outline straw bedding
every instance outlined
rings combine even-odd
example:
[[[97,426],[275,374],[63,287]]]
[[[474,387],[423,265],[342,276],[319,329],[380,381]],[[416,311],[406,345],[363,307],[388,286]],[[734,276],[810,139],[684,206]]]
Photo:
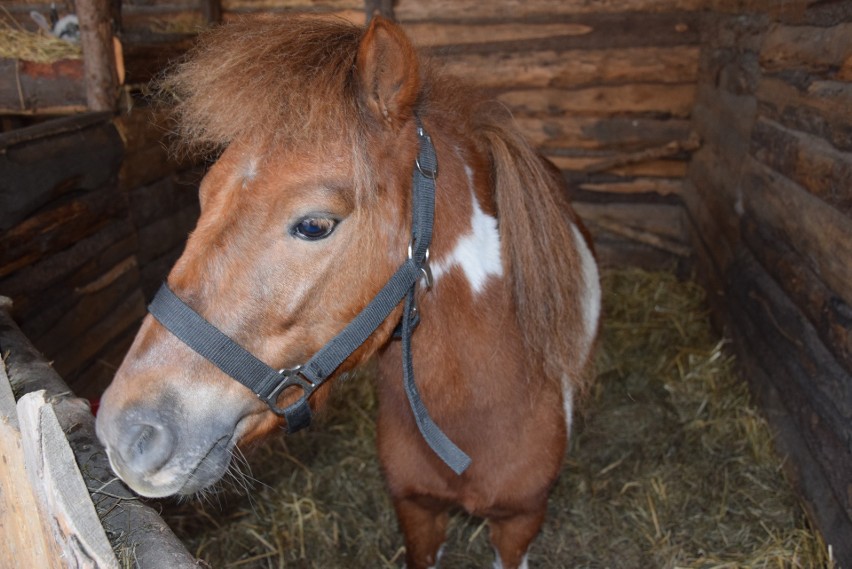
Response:
[[[50,63],[64,59],[80,59],[82,54],[80,46],[47,34],[43,32],[30,32],[11,22],[11,18],[0,13],[0,58],[18,59],[38,63]]]
[[[597,365],[598,380],[582,416],[578,418],[564,471],[550,499],[548,521],[529,553],[532,568],[588,567],[637,568],[803,568],[832,566],[824,545],[810,527],[796,498],[782,475],[782,459],[774,454],[767,425],[750,403],[746,385],[735,375],[733,363],[709,325],[701,288],[667,274],[624,270],[604,275],[604,322]],[[374,450],[374,398],[369,370],[343,384],[326,414],[307,433],[277,438],[252,452],[249,462],[255,480],[234,471],[218,492],[182,505],[165,505],[167,520],[194,553],[215,568],[320,568],[401,567],[404,549],[389,499],[385,493]],[[483,521],[460,514],[454,516],[441,568],[491,567],[493,557]]]

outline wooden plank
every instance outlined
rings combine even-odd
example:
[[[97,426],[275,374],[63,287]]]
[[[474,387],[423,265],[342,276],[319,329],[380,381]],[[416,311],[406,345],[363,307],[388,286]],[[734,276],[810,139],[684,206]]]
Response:
[[[790,129],[770,119],[760,118],[753,128],[751,153],[758,160],[794,181],[810,192],[846,215],[852,217],[852,152],[841,152],[822,139],[811,135]]]
[[[0,358],[0,461],[4,465],[0,470],[0,522],[0,532],[4,536],[0,543],[0,567],[43,567],[47,569],[61,569],[64,565],[61,560],[59,550],[39,516],[33,514],[38,511],[38,504],[24,466],[24,457],[14,395],[10,387],[4,363]]]
[[[695,99],[695,86],[691,84],[662,84],[641,83],[615,86],[600,86],[577,89],[529,89],[508,91],[500,94],[497,99],[506,104],[515,115],[547,115],[580,114],[598,116],[615,116],[627,113],[651,113],[680,118],[684,118],[690,115]]]
[[[849,119],[849,110],[852,106],[852,84],[840,81],[811,81],[806,85],[797,86],[777,77],[764,77],[760,82],[757,92],[760,114],[787,127],[809,133],[824,139],[840,150],[846,152],[852,151],[852,123]]]
[[[398,0],[395,9],[397,17],[402,21],[431,19],[438,17],[449,20],[478,18],[485,19],[546,17],[598,13],[609,13],[620,14],[634,12],[643,12],[654,13],[701,10],[707,7],[707,0],[596,0],[580,2],[566,2],[562,0],[538,0],[531,2],[520,0],[505,0],[498,2],[483,2],[475,0],[432,0],[428,3],[417,0]]]
[[[737,337],[748,348],[740,354],[764,372],[760,377],[776,391],[788,415],[794,419],[795,428],[828,485],[810,489],[816,492],[829,492],[831,500],[821,500],[822,505],[833,500],[834,504],[828,520],[818,517],[818,524],[840,563],[852,562],[852,496],[848,491],[852,481],[852,453],[849,446],[852,441],[852,378],[840,368],[821,343],[812,327],[777,285],[747,253],[743,252],[729,273],[730,279],[726,292],[730,301]],[[756,386],[759,391],[766,386]]]
[[[464,23],[436,22],[426,22],[406,23],[403,27],[416,46],[421,47],[528,41],[536,41],[567,36],[584,36],[594,31],[590,26],[572,22],[560,22],[552,23],[540,22],[523,24],[518,22],[506,23],[482,23],[474,24]]]
[[[97,232],[112,220],[123,218],[127,215],[127,201],[107,190],[85,194],[76,199],[61,202],[29,218],[25,221],[7,230],[4,237],[4,247],[0,254],[0,278],[5,277],[40,260],[44,257],[67,248]]]
[[[579,184],[579,189],[584,191],[616,193],[619,194],[657,194],[663,196],[678,195],[682,195],[683,182],[679,179],[653,178],[636,178],[622,181],[600,182],[584,182]]]
[[[75,339],[75,343],[82,340],[96,324],[116,311],[121,302],[138,290],[139,272],[135,256],[131,256],[123,260],[96,280],[84,287],[75,289],[71,296],[73,304],[67,307],[62,317],[43,333],[32,338],[44,353],[54,354],[69,345],[69,339]]]
[[[566,170],[578,172],[601,172],[608,173],[623,177],[640,176],[667,178],[683,178],[687,171],[687,160],[676,160],[672,159],[652,160],[618,165],[618,158],[626,155],[609,153],[609,157],[597,156],[566,156],[550,153],[546,157],[562,170]]]
[[[401,20],[414,38],[416,46],[423,42],[427,52],[444,55],[487,53],[498,51],[513,52],[550,50],[563,51],[578,49],[621,49],[635,47],[697,45],[699,40],[699,19],[697,14],[679,12],[675,13],[644,14],[640,17],[626,18],[622,15],[601,13],[572,17],[549,16],[539,20],[515,20],[496,22],[485,20],[471,20],[461,23],[456,20],[446,20],[422,22]],[[466,40],[469,34],[477,34],[477,41],[472,43]],[[493,37],[489,40],[484,30],[490,30]]]
[[[125,221],[116,221],[91,237],[76,243],[71,247],[31,265],[0,281],[0,290],[15,300],[15,312],[21,319],[28,334],[36,336],[45,332],[68,310],[74,296],[72,291],[77,287],[85,287],[103,275],[106,267],[113,267],[122,260],[135,253],[137,249],[136,237],[132,228]],[[31,294],[33,290],[40,291],[38,295]]]
[[[828,288],[800,255],[775,232],[759,223],[750,216],[746,216],[741,224],[743,239],[755,257],[808,319],[816,330],[822,342],[847,372],[852,373],[852,306],[848,305]]]
[[[839,70],[852,68],[852,22],[846,21],[830,27],[802,26],[791,26],[778,23],[771,25],[765,36],[760,55],[760,64],[767,72],[775,72],[788,69],[794,69],[826,75],[832,75]]]
[[[364,26],[366,23],[366,15],[364,11],[363,6],[356,10],[343,10],[337,11],[315,10],[295,11],[285,5],[279,3],[274,7],[248,11],[226,12],[222,15],[225,23],[236,20],[265,19],[278,16],[286,16],[293,14],[306,13],[318,17],[324,17],[335,20],[340,19],[346,20],[358,26]]]
[[[24,395],[18,402],[18,414],[21,425],[25,461],[31,484],[36,490],[40,503],[40,511],[51,527],[53,537],[58,543],[64,559],[69,566],[118,569],[119,564],[100,522],[79,469],[52,406],[46,402],[44,390]]]
[[[198,207],[194,205],[175,212],[171,216],[158,219],[152,223],[138,228],[138,241],[139,247],[138,256],[140,264],[144,266],[148,261],[167,253],[174,249],[182,250],[189,234],[196,224],[199,213]]]
[[[638,47],[627,49],[579,49],[566,51],[544,50],[517,53],[504,51],[488,53],[461,54],[446,58],[436,57],[445,72],[461,77],[478,86],[491,89],[530,88],[569,88],[593,84],[597,85],[635,83],[646,81],[661,83],[694,83],[696,79],[699,50],[698,46],[678,46],[674,47]]]
[[[295,11],[320,11],[331,12],[351,10],[363,10],[364,7],[363,0],[288,0],[285,5],[287,9]],[[236,12],[245,11],[263,11],[282,7],[282,3],[278,0],[222,0],[222,7],[224,11]]]
[[[101,351],[107,349],[112,339],[123,335],[126,331],[138,327],[147,312],[144,298],[140,290],[136,288],[102,320],[88,329],[84,337],[72,345],[60,346],[55,352],[45,354],[54,359],[56,368],[59,373],[65,375],[70,375],[90,364],[98,355]]]
[[[0,77],[5,78],[0,83],[0,115],[9,114],[39,115],[76,113],[86,110],[86,105],[83,63],[82,59],[67,59],[49,63],[39,63],[0,58]]]
[[[645,235],[652,236],[657,239],[649,238],[646,244],[653,245],[657,242],[662,248],[663,244],[672,251],[685,252],[686,246],[686,238],[682,207],[678,205],[657,204],[619,203],[602,204],[575,202],[573,206],[583,221],[591,226],[596,224],[601,228],[613,233],[618,233],[617,227],[623,228],[620,234],[626,237]]]
[[[542,118],[536,117],[517,117],[515,121],[523,133],[533,145],[543,149],[545,153],[551,148],[597,149],[627,151],[637,151],[654,146],[659,146],[679,141],[684,142],[689,140],[692,131],[690,122],[685,120],[669,119],[670,120],[639,117],[624,117],[600,118],[567,116]]]
[[[746,162],[746,175],[742,203],[744,211],[774,230],[801,255],[831,290],[848,304],[852,304],[852,225],[847,217],[811,194],[796,184],[753,159],[749,157]]]
[[[52,200],[75,191],[89,191],[103,187],[116,175],[124,153],[121,140],[115,128],[110,124],[108,115],[94,113],[54,120],[43,124],[0,135],[0,231],[6,231]]]
[[[194,212],[193,217],[188,224],[184,222],[181,228],[185,231],[176,241],[185,242],[186,232],[194,226],[199,213],[198,185],[176,180],[174,175],[160,179],[152,184],[134,188],[129,195],[130,207],[130,217],[135,227],[141,228],[164,219],[174,217],[177,213],[188,209]]]

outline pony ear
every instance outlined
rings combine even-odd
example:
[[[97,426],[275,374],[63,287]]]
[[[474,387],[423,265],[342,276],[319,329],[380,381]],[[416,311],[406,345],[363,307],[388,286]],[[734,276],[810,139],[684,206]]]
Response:
[[[410,114],[416,102],[420,87],[419,65],[415,49],[401,28],[388,20],[377,16],[372,21],[359,45],[356,64],[360,101],[365,110],[379,123],[391,127],[399,126]]]

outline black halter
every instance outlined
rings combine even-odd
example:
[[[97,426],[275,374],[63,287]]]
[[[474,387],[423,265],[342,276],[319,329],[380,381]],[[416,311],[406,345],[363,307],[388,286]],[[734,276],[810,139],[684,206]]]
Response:
[[[180,340],[231,377],[249,388],[278,415],[286,419],[288,434],[310,425],[311,415],[308,399],[358,347],[362,345],[404,298],[405,306],[398,333],[402,343],[404,387],[420,432],[433,451],[457,474],[464,472],[470,464],[470,458],[453,443],[433,421],[420,397],[414,378],[411,351],[411,337],[417,322],[415,292],[421,277],[431,286],[431,274],[428,263],[434,216],[437,158],[432,141],[417,117],[419,151],[413,175],[413,212],[412,233],[407,259],[366,307],[337,335],[304,364],[291,369],[275,370],[236,343],[181,300],[164,283],[149,306],[148,311]],[[278,397],[292,387],[299,387],[303,392],[298,401],[283,409],[277,406]]]

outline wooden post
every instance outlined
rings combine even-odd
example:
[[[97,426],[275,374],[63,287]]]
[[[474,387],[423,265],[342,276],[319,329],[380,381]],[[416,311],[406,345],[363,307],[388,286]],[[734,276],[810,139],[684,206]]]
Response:
[[[221,0],[201,0],[201,5],[202,13],[207,24],[212,25],[220,23],[222,15],[221,4]]]
[[[365,0],[365,10],[368,23],[376,14],[382,16],[391,20],[395,20],[394,9],[394,0]]]
[[[117,103],[118,86],[112,28],[110,0],[77,0],[76,4],[80,27],[81,42],[84,58],[84,70],[86,86],[86,96],[88,108],[95,111],[115,111]]]

